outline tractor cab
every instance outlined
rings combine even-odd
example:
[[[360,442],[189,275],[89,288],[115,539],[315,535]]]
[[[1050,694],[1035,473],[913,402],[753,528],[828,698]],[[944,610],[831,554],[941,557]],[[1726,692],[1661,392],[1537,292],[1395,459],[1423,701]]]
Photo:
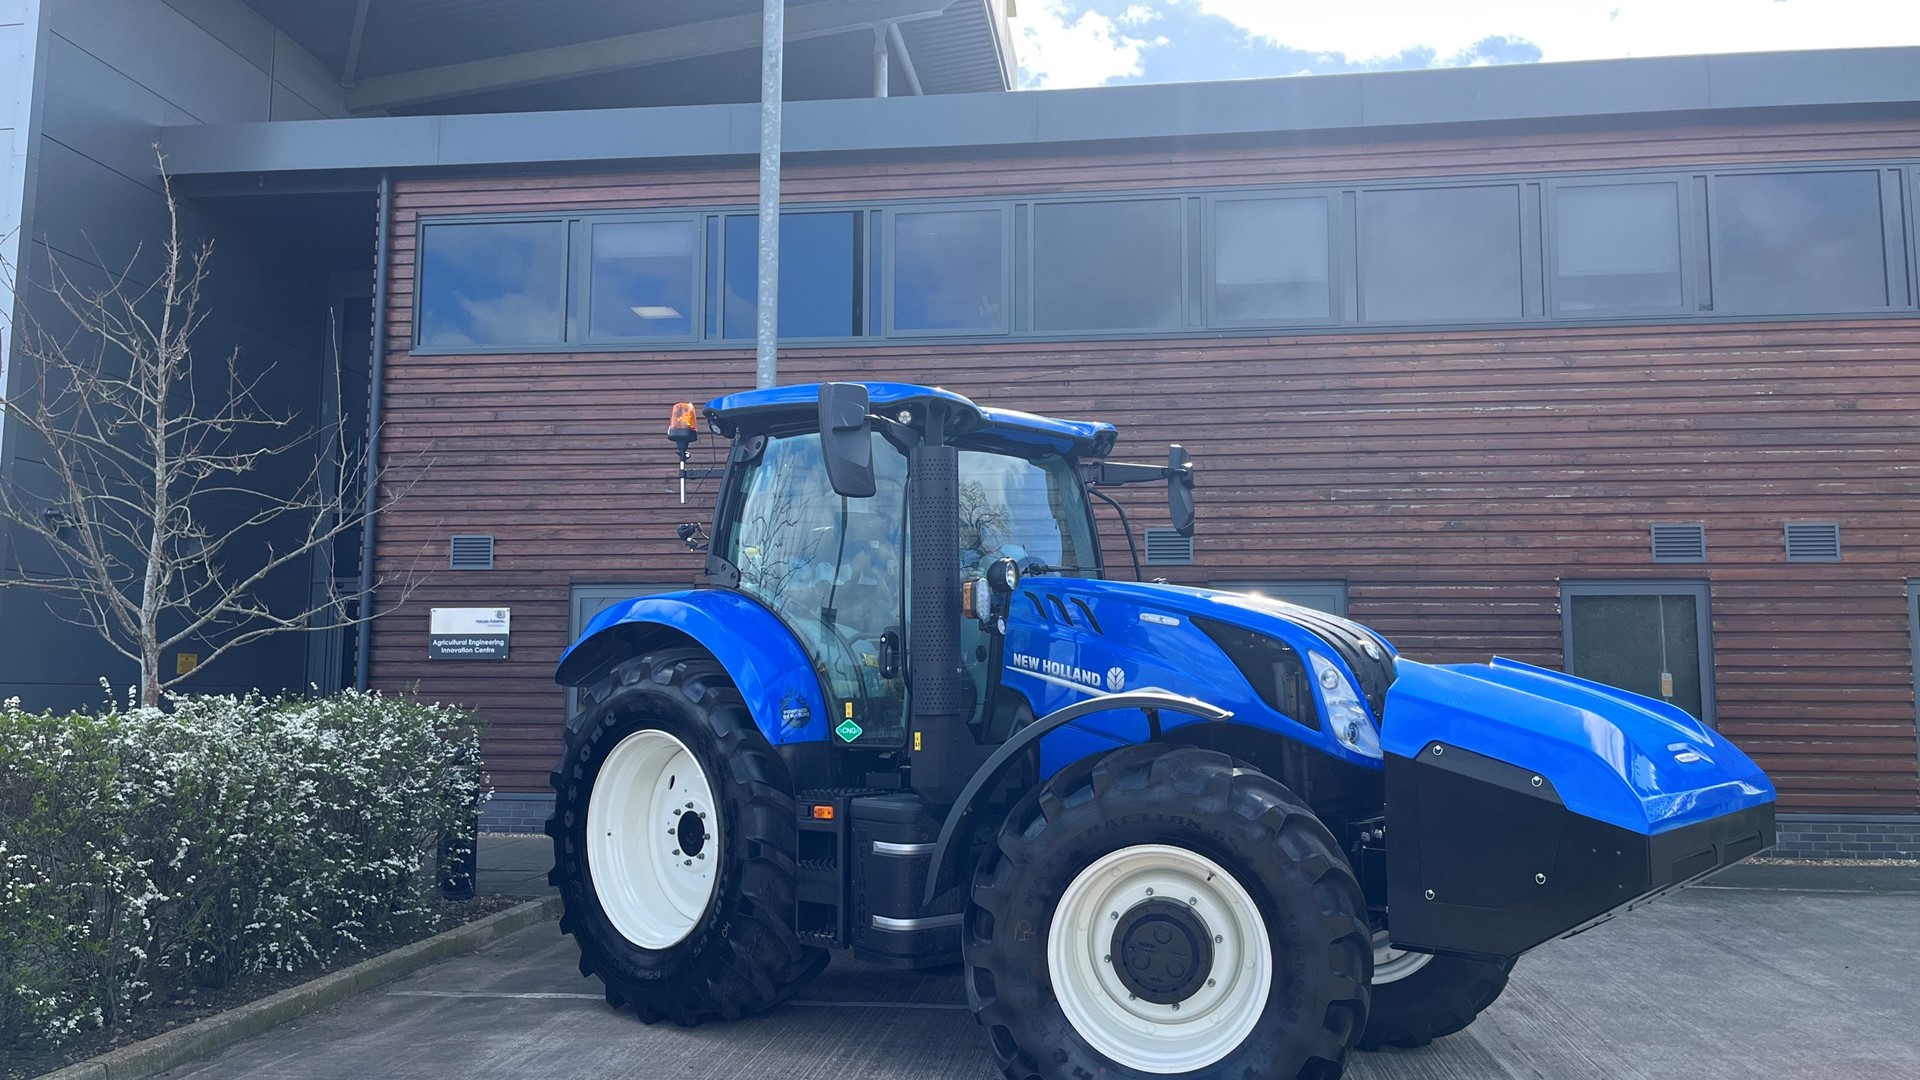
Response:
[[[760,601],[792,630],[821,674],[836,709],[835,737],[842,745],[895,750],[904,746],[908,724],[909,607],[916,565],[937,561],[945,583],[921,571],[921,588],[953,595],[954,611],[940,621],[960,629],[960,711],[977,723],[988,686],[985,645],[976,624],[965,625],[958,609],[968,581],[981,578],[995,561],[1009,559],[1023,572],[1099,576],[1102,562],[1079,464],[1106,451],[1116,435],[1111,425],[1061,421],[975,406],[957,394],[898,384],[862,387],[789,387],[727,396],[712,403],[706,413],[715,431],[734,442],[717,507],[707,562],[708,577]],[[935,499],[957,511],[957,558],[911,543],[910,505]],[[950,492],[936,482],[909,485],[912,461],[952,471],[956,482]]]

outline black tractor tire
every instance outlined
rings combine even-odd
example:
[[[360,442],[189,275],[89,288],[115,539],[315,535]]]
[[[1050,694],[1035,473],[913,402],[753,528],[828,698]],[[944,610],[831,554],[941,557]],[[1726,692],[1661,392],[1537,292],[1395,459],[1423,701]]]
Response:
[[[564,905],[560,928],[580,945],[580,973],[600,977],[609,1006],[630,1007],[648,1024],[667,1019],[688,1027],[713,1018],[732,1020],[761,1012],[785,1000],[827,964],[827,952],[804,944],[793,930],[797,828],[793,789],[785,763],[771,750],[726,671],[703,649],[663,650],[621,662],[604,681],[582,691],[583,707],[567,724],[564,757],[550,778],[557,800],[545,830],[553,839],[555,863],[548,880],[558,888]],[[666,948],[649,949],[628,940],[611,922],[595,890],[585,835],[589,802],[601,765],[620,740],[643,729],[662,730],[680,740],[697,760],[711,785],[721,838],[711,898],[689,934]]]
[[[1149,1077],[1161,1074],[1118,1063],[1095,1048],[1063,1010],[1050,969],[1049,938],[1063,893],[1093,863],[1123,849],[1160,844],[1198,854],[1225,870],[1250,896],[1272,946],[1272,987],[1247,1036],[1215,1061],[1181,1073],[1188,1080],[1331,1080],[1339,1076],[1367,1018],[1372,960],[1364,896],[1336,841],[1311,810],[1280,783],[1240,761],[1211,750],[1148,744],[1123,749],[1064,770],[1017,803],[977,867],[962,936],[969,1002],[1003,1073],[1013,1080]]]
[[[1437,955],[1419,969],[1395,981],[1377,984],[1372,987],[1372,1008],[1358,1046],[1363,1050],[1376,1051],[1384,1047],[1417,1048],[1467,1028],[1505,989],[1515,960],[1492,962]]]

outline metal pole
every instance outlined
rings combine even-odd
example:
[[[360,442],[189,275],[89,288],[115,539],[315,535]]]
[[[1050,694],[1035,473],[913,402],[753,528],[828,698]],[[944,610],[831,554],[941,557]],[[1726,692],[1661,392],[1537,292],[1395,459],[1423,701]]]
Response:
[[[371,611],[373,606],[374,570],[379,489],[380,441],[383,418],[384,370],[387,352],[385,326],[391,253],[390,238],[393,207],[393,187],[390,173],[383,172],[379,179],[376,222],[375,276],[372,303],[372,324],[366,440],[361,463],[365,469],[360,564],[355,655],[355,689],[369,689]]]
[[[759,388],[773,387],[777,381],[778,288],[779,278],[779,199],[783,84],[784,0],[764,0],[762,59],[760,171],[756,383]]]
[[[889,49],[888,30],[891,24],[876,24],[874,28],[873,73],[873,97],[884,98],[889,96]]]

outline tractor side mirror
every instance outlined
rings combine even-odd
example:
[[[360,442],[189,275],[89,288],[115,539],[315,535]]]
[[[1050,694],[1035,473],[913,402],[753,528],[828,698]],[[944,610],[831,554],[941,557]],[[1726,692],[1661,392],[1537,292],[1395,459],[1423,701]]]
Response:
[[[1170,445],[1168,457],[1168,503],[1173,526],[1182,536],[1191,537],[1194,531],[1196,514],[1195,508],[1193,467],[1190,454],[1179,444]]]
[[[829,383],[821,386],[818,399],[820,440],[827,474],[834,492],[844,497],[864,498],[873,496],[877,491],[872,455],[872,444],[867,420],[870,404],[868,390],[863,384]]]

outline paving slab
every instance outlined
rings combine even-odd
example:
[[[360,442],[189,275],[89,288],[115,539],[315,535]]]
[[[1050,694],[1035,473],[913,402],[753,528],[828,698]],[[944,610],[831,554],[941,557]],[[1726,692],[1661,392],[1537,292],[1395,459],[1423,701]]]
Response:
[[[1693,889],[1528,955],[1516,969],[1511,990],[1470,1030],[1420,1050],[1355,1055],[1347,1075],[1358,1080],[1708,1080],[1789,1077],[1907,1080],[1919,1075],[1920,896],[1910,892],[1787,891],[1726,886]],[[166,1075],[184,1080],[370,1080],[544,1080],[550,1078],[732,1080],[773,1076],[785,1080],[990,1080],[997,1077],[956,975],[902,973],[840,958],[795,1001],[760,1018],[688,1029],[645,1025],[602,1004],[598,982],[577,976],[575,947],[552,926],[541,925],[225,1051],[213,1059]]]

